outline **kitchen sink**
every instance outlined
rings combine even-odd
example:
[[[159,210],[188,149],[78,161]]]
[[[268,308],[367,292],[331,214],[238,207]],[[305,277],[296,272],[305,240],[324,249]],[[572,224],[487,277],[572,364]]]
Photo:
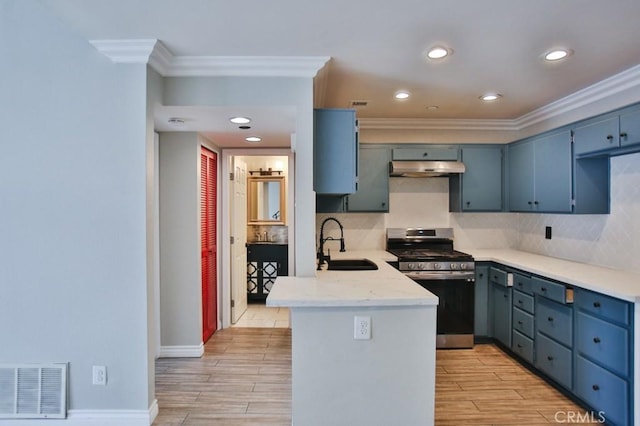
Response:
[[[354,271],[371,270],[376,270],[379,268],[375,263],[368,259],[334,259],[332,260],[328,260],[328,270]]]

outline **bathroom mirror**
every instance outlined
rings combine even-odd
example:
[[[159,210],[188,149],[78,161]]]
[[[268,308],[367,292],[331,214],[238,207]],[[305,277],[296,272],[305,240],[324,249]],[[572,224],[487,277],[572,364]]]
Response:
[[[259,176],[257,177],[248,177],[248,202],[247,215],[248,224],[286,224],[285,176]]]

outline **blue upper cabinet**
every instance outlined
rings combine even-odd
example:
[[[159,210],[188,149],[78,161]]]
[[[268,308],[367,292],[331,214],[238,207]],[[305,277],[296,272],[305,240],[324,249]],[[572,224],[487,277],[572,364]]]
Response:
[[[358,175],[358,143],[355,110],[351,109],[314,109],[314,189],[317,194],[351,194],[356,192]]]
[[[637,106],[619,111],[615,113],[608,114],[592,119],[586,121],[574,127],[575,153],[576,156],[582,156],[595,154],[623,152],[627,151],[631,148],[636,150],[640,149],[640,111]]]
[[[360,144],[359,161],[362,166],[359,171],[359,178],[358,189],[356,193],[348,195],[345,201],[345,209],[349,212],[389,212],[389,174],[388,167],[391,156],[391,149],[386,146],[375,146]]]
[[[564,130],[557,133],[529,139],[509,146],[509,211],[572,213],[572,165],[571,134],[570,130]]]
[[[461,159],[465,166],[464,174],[450,176],[450,204],[449,208],[451,212],[480,211],[501,211],[503,207],[503,146],[497,145],[480,145],[476,146],[463,146],[461,150]]]

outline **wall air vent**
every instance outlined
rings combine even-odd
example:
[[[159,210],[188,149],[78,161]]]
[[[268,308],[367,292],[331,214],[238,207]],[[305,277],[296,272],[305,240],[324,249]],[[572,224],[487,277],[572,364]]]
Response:
[[[368,101],[366,100],[351,100],[349,103],[350,107],[353,108],[363,108],[367,106],[368,105]]]
[[[54,418],[55,419],[66,418],[67,374],[67,364],[0,364],[0,419]]]

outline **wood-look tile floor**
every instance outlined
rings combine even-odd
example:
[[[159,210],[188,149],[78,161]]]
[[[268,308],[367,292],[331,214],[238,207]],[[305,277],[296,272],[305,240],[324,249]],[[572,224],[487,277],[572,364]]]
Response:
[[[199,359],[158,359],[156,365],[156,395],[160,408],[159,415],[153,424],[157,426],[177,425],[274,426],[291,426],[291,331],[285,328],[233,328],[217,331],[205,346],[205,355]],[[585,411],[493,345],[486,344],[467,350],[438,350],[436,360],[436,425],[527,425],[567,423],[567,416],[579,413],[583,416]]]

